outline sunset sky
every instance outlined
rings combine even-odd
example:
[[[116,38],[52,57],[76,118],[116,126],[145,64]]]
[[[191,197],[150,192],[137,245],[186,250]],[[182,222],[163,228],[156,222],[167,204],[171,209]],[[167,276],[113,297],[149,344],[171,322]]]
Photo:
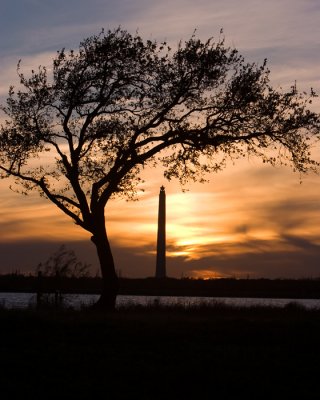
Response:
[[[177,181],[168,182],[163,178],[161,169],[145,171],[143,188],[138,201],[132,202],[116,199],[109,203],[106,210],[108,232],[113,247],[118,272],[127,277],[154,276],[158,197],[160,186],[165,185],[167,197],[167,274],[173,277],[214,277],[291,278],[320,277],[320,175],[312,174],[302,177],[283,167],[274,168],[263,165],[259,158],[229,164],[224,171],[210,177],[207,184],[189,184],[184,193]],[[296,81],[299,91],[314,89],[320,93],[320,2],[316,0],[172,0],[168,1],[136,0],[1,0],[0,11],[0,103],[4,103],[10,84],[17,84],[16,67],[18,60],[22,58],[22,69],[27,72],[40,64],[49,66],[57,50],[64,47],[76,49],[82,39],[100,32],[101,28],[113,29],[119,26],[133,33],[138,30],[143,39],[166,40],[173,48],[181,40],[188,39],[196,28],[199,38],[218,37],[222,27],[228,45],[237,48],[247,60],[261,63],[267,57],[273,86],[287,88]],[[50,203],[35,194],[25,197],[10,191],[7,179],[0,182],[0,273],[16,271],[33,272],[37,264],[43,261],[62,244],[75,251],[81,260],[91,263],[93,272],[98,271],[97,261],[90,236]],[[320,143],[314,150],[314,157],[320,161]],[[320,113],[320,102],[317,98],[312,107]]]

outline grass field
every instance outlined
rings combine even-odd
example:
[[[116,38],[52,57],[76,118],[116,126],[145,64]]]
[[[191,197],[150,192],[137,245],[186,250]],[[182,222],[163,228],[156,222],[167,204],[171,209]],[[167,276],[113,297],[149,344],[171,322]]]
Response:
[[[97,399],[233,399],[237,398],[252,399],[319,399],[320,345],[320,310],[306,310],[293,304],[283,308],[236,308],[217,304],[212,307],[189,308],[156,306],[123,308],[113,313],[105,314],[91,311],[57,310],[50,308],[42,310],[0,310],[1,381],[0,392],[1,399],[21,398],[28,399]]]

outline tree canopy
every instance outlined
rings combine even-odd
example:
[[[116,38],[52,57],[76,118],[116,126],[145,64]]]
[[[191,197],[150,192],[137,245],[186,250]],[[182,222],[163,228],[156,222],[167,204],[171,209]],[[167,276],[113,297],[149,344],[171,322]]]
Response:
[[[41,66],[26,76],[18,65],[20,88],[10,87],[8,100],[2,108],[7,117],[0,134],[0,172],[2,178],[14,176],[24,192],[38,190],[83,228],[92,233],[95,245],[105,224],[104,207],[113,195],[134,197],[142,168],[160,163],[165,166],[165,176],[169,179],[176,177],[183,183],[193,179],[201,179],[204,173],[216,172],[225,166],[227,160],[249,155],[258,156],[266,163],[288,163],[301,173],[317,166],[310,154],[311,139],[319,133],[319,115],[308,108],[314,93],[298,93],[295,84],[289,90],[275,89],[270,85],[268,68],[265,61],[262,65],[247,62],[236,50],[226,46],[223,38],[202,41],[194,35],[173,50],[165,43],[142,39],[138,34],[132,35],[119,27],[82,40],[78,51],[59,50],[50,68]]]

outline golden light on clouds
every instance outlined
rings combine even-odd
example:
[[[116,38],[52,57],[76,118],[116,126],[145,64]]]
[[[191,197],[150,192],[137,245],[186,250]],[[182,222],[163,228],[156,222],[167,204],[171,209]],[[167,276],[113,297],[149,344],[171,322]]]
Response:
[[[206,269],[204,270],[192,270],[188,272],[188,277],[191,278],[207,280],[212,279],[218,279],[230,277],[228,275],[224,275],[219,272],[214,270],[215,269]]]
[[[319,226],[319,195],[315,190],[319,177],[315,175],[306,177],[306,181],[301,186],[297,176],[286,170],[257,166],[242,162],[214,176],[208,184],[193,184],[189,186],[190,191],[182,192],[177,182],[164,182],[160,171],[145,170],[143,187],[145,191],[140,193],[140,201],[128,202],[123,199],[113,199],[106,208],[106,216],[108,232],[111,243],[119,247],[131,249],[132,254],[147,254],[155,256],[159,189],[162,184],[166,186],[167,202],[167,254],[169,264],[174,265],[175,259],[182,259],[191,264],[212,257],[233,257],[248,254],[267,253],[271,251],[290,252],[295,250],[296,243],[286,241],[286,235],[303,237],[315,244],[320,243]],[[40,198],[35,194],[25,197],[11,192],[6,185],[6,181],[0,182],[1,198],[0,221],[3,241],[15,241],[37,239],[52,241],[89,240],[91,235],[77,226],[50,202]],[[222,275],[212,265],[212,276]]]

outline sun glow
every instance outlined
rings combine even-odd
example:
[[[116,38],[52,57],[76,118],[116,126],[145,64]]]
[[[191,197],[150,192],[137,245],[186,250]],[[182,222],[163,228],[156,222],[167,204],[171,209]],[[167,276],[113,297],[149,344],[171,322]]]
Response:
[[[258,257],[259,263],[251,268],[261,268],[260,276],[272,265],[269,255],[278,254],[277,259],[283,264],[285,259],[281,258],[281,254],[291,255],[307,246],[314,252],[319,244],[319,206],[318,195],[314,190],[317,185],[316,177],[308,177],[312,182],[302,188],[295,180],[291,181],[280,176],[274,185],[274,169],[269,175],[263,171],[253,173],[245,169],[223,173],[215,178],[214,185],[190,185],[190,192],[183,193],[176,182],[165,183],[162,177],[157,180],[155,171],[147,178],[138,202],[128,202],[123,199],[115,198],[107,205],[105,213],[107,229],[112,248],[126,249],[124,258],[115,260],[127,274],[134,274],[135,256],[141,268],[137,274],[152,275],[154,266],[151,260],[155,260],[156,250],[159,188],[164,183],[166,190],[166,227],[168,275],[194,278],[211,279],[238,276],[237,268],[243,272],[241,276],[254,275],[247,265],[249,259]],[[90,234],[77,226],[59,210],[47,201],[40,199],[36,193],[25,198],[10,192],[5,181],[0,181],[1,198],[0,221],[2,240],[8,242],[28,240],[40,240],[65,242],[77,240],[90,241]],[[245,262],[241,263],[242,257],[247,257]],[[305,241],[296,239],[300,235]],[[265,187],[273,188],[265,192]],[[263,185],[259,183],[263,179]]]
[[[204,270],[192,270],[188,273],[188,277],[190,278],[206,280],[215,279],[220,279],[228,277],[227,275],[224,275],[219,272],[214,270],[214,269],[208,269]]]

